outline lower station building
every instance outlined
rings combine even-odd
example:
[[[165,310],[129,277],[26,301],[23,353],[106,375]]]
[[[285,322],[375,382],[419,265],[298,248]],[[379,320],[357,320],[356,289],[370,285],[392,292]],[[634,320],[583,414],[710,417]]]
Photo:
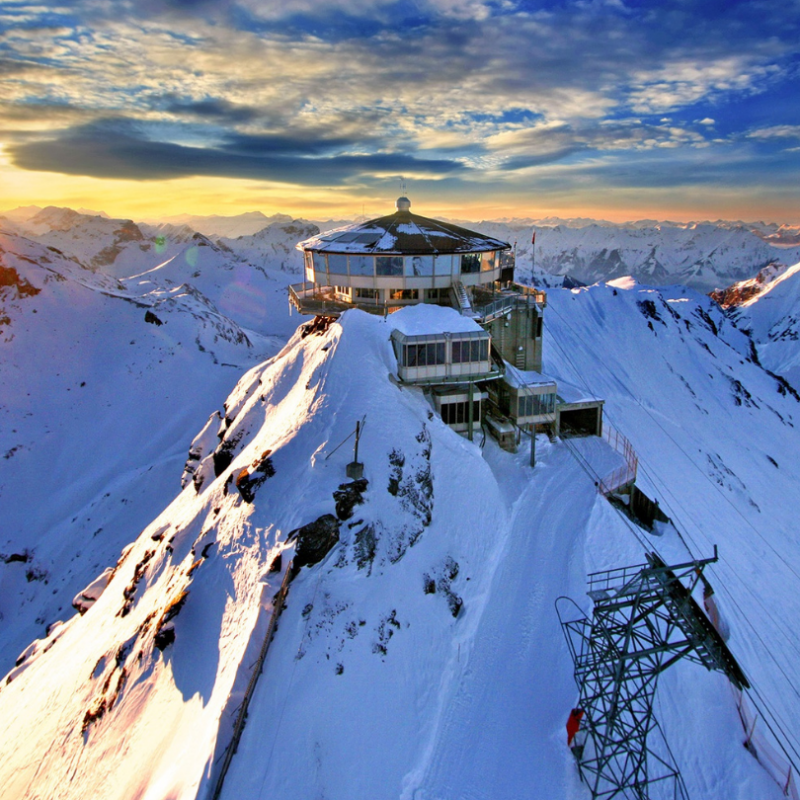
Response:
[[[485,427],[506,449],[515,450],[521,432],[602,433],[602,399],[583,396],[571,387],[561,395],[556,381],[542,374],[542,343],[546,292],[514,283],[514,258],[510,244],[455,225],[410,213],[410,200],[400,197],[394,214],[323,233],[296,245],[304,254],[305,282],[288,287],[290,304],[302,314],[334,318],[352,307],[387,316],[405,306],[419,306],[413,313],[399,314],[391,338],[398,365],[398,381],[420,387],[444,422],[471,438]]]

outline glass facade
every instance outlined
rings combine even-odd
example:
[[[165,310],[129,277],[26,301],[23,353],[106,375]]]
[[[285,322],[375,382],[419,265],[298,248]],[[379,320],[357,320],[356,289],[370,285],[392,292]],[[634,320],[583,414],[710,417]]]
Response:
[[[419,290],[415,289],[411,289],[409,290],[391,290],[389,293],[389,300],[419,300]]]
[[[404,345],[403,352],[403,365],[411,367],[439,365],[446,363],[446,353],[445,342],[440,342],[417,344],[410,344]]]
[[[403,256],[379,256],[375,258],[376,266],[376,275],[381,276],[403,276]]]
[[[327,258],[328,260],[328,270],[330,274],[347,275],[347,256],[339,254],[328,254]]]
[[[480,272],[481,255],[480,253],[467,253],[461,255],[461,274],[471,274]]]
[[[450,255],[436,255],[434,263],[434,271],[437,276],[447,275],[451,275],[454,256]]]
[[[414,256],[405,256],[405,275],[411,277],[432,276],[434,269],[434,257],[431,255],[418,255]]]
[[[374,260],[372,256],[351,255],[349,258],[349,268],[351,276],[366,276],[370,277],[374,275]]]
[[[476,274],[498,269],[502,255],[495,251],[480,253],[467,253],[455,255],[411,255],[407,256],[395,255],[387,256],[353,255],[305,251],[304,260],[307,271],[313,269],[319,278],[325,275],[346,275],[362,277],[383,276],[413,278],[419,277],[448,276],[455,274]]]
[[[455,340],[451,341],[452,357],[452,363],[462,363],[480,361],[487,361],[489,357],[489,343],[488,339],[473,339],[471,340]]]
[[[533,395],[525,396],[521,395],[518,399],[518,417],[525,417],[536,416],[555,413],[556,396],[555,392],[550,394]]]
[[[441,405],[441,417],[446,424],[461,424],[469,422],[469,402],[460,402],[449,403]],[[473,401],[473,423],[480,423],[480,401]]]

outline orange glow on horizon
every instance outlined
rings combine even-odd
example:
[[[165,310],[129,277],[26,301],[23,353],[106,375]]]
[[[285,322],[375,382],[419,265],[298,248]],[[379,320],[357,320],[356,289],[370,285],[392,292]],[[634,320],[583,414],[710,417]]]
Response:
[[[230,216],[259,210],[267,216],[278,213],[313,219],[348,219],[360,216],[375,217],[390,213],[400,191],[395,180],[387,179],[380,195],[374,189],[309,187],[236,179],[200,177],[160,181],[109,180],[17,169],[3,158],[0,148],[0,209],[7,210],[28,205],[85,208],[106,212],[110,217],[152,221],[181,214]],[[682,222],[722,219],[800,224],[800,208],[771,196],[743,199],[741,193],[718,189],[709,191],[707,197],[686,199],[680,190],[605,190],[600,199],[587,190],[580,193],[561,193],[545,198],[534,189],[524,194],[517,188],[482,191],[478,183],[475,199],[464,199],[462,190],[437,193],[435,185],[415,188],[412,180],[408,190],[414,212],[427,216],[471,220],[569,218],[582,218],[623,222],[647,219]]]

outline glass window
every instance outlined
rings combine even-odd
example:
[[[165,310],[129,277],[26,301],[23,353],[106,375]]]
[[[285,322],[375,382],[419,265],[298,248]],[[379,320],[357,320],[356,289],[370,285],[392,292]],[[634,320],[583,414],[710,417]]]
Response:
[[[489,271],[495,269],[495,259],[496,253],[492,251],[481,253],[481,271]]]
[[[378,295],[378,291],[374,289],[364,288],[355,288],[355,296],[358,298],[377,299]]]
[[[434,262],[434,273],[437,275],[452,275],[452,269],[453,255],[436,255]]]
[[[376,274],[380,276],[402,276],[403,272],[403,257],[399,256],[379,257],[376,257]]]
[[[313,255],[313,267],[316,274],[321,275],[325,275],[327,272],[327,266],[325,256],[325,254],[315,252]]]
[[[347,275],[347,256],[340,254],[328,254],[328,269],[330,273]]]
[[[417,366],[417,346],[413,344],[411,345],[405,345],[405,366],[413,367]]]
[[[433,256],[405,256],[405,276],[410,277],[429,276],[433,275]]]
[[[392,290],[389,294],[389,299],[394,300],[417,300],[419,296],[419,290],[413,289],[415,290]]]
[[[461,256],[461,274],[467,274],[478,273],[480,270],[480,253],[468,253]]]
[[[488,360],[489,354],[489,341],[485,339],[473,339],[469,340],[454,340],[451,344],[452,363],[462,363],[484,361]]]
[[[444,404],[441,408],[441,417],[446,424],[461,424],[468,423],[469,406],[468,402],[457,402]],[[473,423],[480,423],[480,400],[473,401]]]
[[[351,255],[349,258],[349,267],[351,276],[374,276],[374,266],[373,257],[360,255]]]

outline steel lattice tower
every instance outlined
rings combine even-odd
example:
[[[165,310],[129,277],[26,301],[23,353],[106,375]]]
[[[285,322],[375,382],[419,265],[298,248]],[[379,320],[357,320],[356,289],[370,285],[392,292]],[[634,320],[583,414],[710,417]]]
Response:
[[[639,800],[666,798],[685,800],[688,796],[679,771],[652,711],[659,673],[683,657],[712,669],[723,671],[738,688],[749,688],[749,683],[724,642],[692,597],[706,565],[717,560],[716,551],[713,558],[668,567],[655,552],[647,555],[647,564],[590,574],[588,595],[595,602],[591,620],[583,616],[567,621],[563,620],[568,608],[580,609],[566,597],[557,599],[557,609],[573,659],[580,696],[577,711],[582,712],[581,730],[573,747],[582,779],[588,784],[594,798],[624,797]]]

